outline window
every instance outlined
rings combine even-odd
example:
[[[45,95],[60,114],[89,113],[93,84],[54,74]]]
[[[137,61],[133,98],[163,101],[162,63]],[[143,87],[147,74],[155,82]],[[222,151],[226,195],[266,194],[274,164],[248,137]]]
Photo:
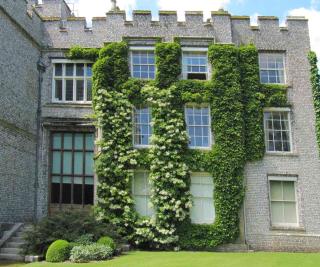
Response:
[[[272,225],[297,225],[297,213],[295,181],[282,180],[277,177],[274,178],[277,180],[271,180],[275,177],[270,178],[269,176],[270,182],[270,193],[271,213],[271,217]],[[292,177],[293,180],[296,178]]]
[[[285,75],[284,54],[274,53],[260,53],[259,56],[260,75],[260,79],[261,83],[267,83],[284,84],[285,82]]]
[[[189,146],[192,148],[209,148],[211,145],[211,134],[210,115],[210,111],[209,106],[188,105],[185,109],[187,129],[189,137]]]
[[[155,79],[155,56],[154,51],[145,50],[141,50],[137,51],[133,50],[132,52],[131,50],[131,69],[132,77],[142,79]]]
[[[51,170],[51,203],[68,204],[79,204],[84,205],[93,204],[94,190],[93,158],[94,152],[94,134],[92,133],[56,132],[52,134],[51,161],[52,165]]]
[[[138,213],[142,216],[151,216],[155,213],[151,206],[150,195],[150,187],[149,176],[148,172],[142,171],[138,171],[136,172],[135,172],[133,181],[132,186],[133,197],[135,204],[135,208]]]
[[[88,102],[92,100],[92,63],[54,63],[53,88],[53,93],[52,98],[54,102]]]
[[[192,223],[203,224],[209,224],[214,222],[215,216],[215,212],[213,200],[213,190],[214,190],[212,177],[210,175],[203,173],[192,173],[191,176],[191,188],[190,188],[193,200],[193,205],[191,209],[191,215],[190,215]]]
[[[207,80],[208,78],[208,63],[207,52],[205,51],[184,51],[182,55],[182,63],[183,75],[183,79],[190,79]]]
[[[152,134],[151,119],[151,109],[147,107],[140,107],[134,109],[134,145],[137,146],[148,146],[150,143],[150,138]]]
[[[265,111],[264,116],[266,147],[267,152],[291,152],[291,131],[289,111],[271,111],[266,113]]]

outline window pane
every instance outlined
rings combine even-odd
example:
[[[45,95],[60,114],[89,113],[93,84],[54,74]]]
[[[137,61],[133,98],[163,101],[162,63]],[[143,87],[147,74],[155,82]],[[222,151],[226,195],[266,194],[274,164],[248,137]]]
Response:
[[[62,64],[55,64],[55,76],[62,76]]]
[[[83,178],[81,177],[76,177],[74,178],[74,182],[73,191],[74,189],[73,198],[73,203],[76,204],[82,204],[82,194],[83,182]]]
[[[195,223],[203,223],[204,216],[203,212],[202,203],[201,199],[195,198],[193,198],[193,205],[190,211],[190,217],[192,222]]]
[[[71,174],[72,172],[72,152],[64,152],[63,155],[63,173],[66,174]]]
[[[64,136],[64,149],[72,149],[72,134],[70,133],[65,133]]]
[[[86,205],[91,205],[93,204],[94,194],[94,179],[91,177],[86,177],[85,180],[85,187],[84,198],[85,196],[84,203]]]
[[[66,80],[66,97],[65,95],[66,101],[72,101],[73,99],[73,80]]]
[[[62,192],[62,203],[65,204],[70,204],[71,202],[71,188],[72,178],[70,177],[63,177]]]
[[[281,181],[270,181],[271,199],[272,200],[283,200],[282,187],[282,185]]]
[[[94,134],[92,133],[88,134],[86,134],[86,150],[94,150]]]
[[[77,80],[76,83],[76,100],[79,101],[83,101],[84,99],[84,80]]]
[[[271,207],[272,223],[275,224],[284,223],[283,216],[283,203],[281,202],[272,202]]]
[[[66,76],[73,76],[74,66],[74,64],[68,64],[70,63],[66,64]]]
[[[76,76],[84,76],[84,64],[76,64]]]
[[[62,80],[55,80],[55,100],[63,101],[62,100]]]
[[[87,152],[85,156],[85,173],[88,175],[93,175],[93,153],[91,152]]]
[[[87,64],[87,76],[90,77],[92,76],[92,64]]]
[[[54,133],[53,136],[53,149],[61,149],[61,133]]]
[[[84,149],[83,148],[83,143],[84,139],[83,141],[84,134],[80,133],[76,133],[74,136],[75,140],[75,149],[80,150]]]
[[[60,176],[52,176],[51,191],[51,203],[59,203],[60,201]]]
[[[291,182],[289,182],[285,181],[281,183],[283,183],[283,190],[284,200],[289,201],[295,201],[295,189],[294,182],[289,181]]]
[[[87,101],[92,101],[92,82],[89,78],[89,80],[87,80]]]
[[[52,163],[52,173],[59,174],[61,173],[61,152],[53,152]]]
[[[262,83],[284,83],[284,55],[282,54],[269,53],[259,54],[260,79]]]
[[[75,152],[74,155],[74,174],[79,174],[79,175],[83,174],[83,153],[81,152]]]
[[[284,203],[284,221],[287,223],[297,223],[296,205],[296,203]]]

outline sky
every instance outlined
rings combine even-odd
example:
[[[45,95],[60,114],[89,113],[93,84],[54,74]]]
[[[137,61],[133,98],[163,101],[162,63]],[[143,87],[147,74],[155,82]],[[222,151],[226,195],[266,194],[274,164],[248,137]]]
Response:
[[[158,10],[177,10],[179,20],[184,20],[184,11],[197,11],[199,10],[204,12],[205,17],[209,17],[210,11],[218,10],[219,8],[223,8],[228,11],[233,15],[247,15],[251,17],[251,23],[255,24],[257,15],[269,16],[267,15],[278,16],[280,20],[280,24],[284,24],[285,16],[306,16],[309,20],[309,29],[310,33],[311,47],[317,54],[320,58],[320,0],[117,0],[117,4],[121,10],[125,10],[127,14],[127,18],[131,19],[132,10],[151,10],[154,21],[157,17]],[[110,10],[111,4],[111,0],[67,0],[67,2],[73,2],[74,9],[78,16],[84,16],[90,19],[92,16],[105,16],[106,11]]]

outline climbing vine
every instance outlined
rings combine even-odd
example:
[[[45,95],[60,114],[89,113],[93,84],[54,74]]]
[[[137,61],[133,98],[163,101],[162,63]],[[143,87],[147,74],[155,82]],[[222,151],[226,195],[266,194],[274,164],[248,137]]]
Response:
[[[93,105],[97,126],[102,132],[99,142],[100,152],[96,155],[95,168],[99,179],[97,211],[99,217],[118,226],[122,234],[128,236],[133,244],[142,247],[166,249],[177,247],[185,249],[211,249],[220,244],[233,241],[239,235],[239,212],[244,197],[243,172],[246,162],[261,159],[264,153],[263,108],[270,106],[288,106],[285,86],[261,85],[259,81],[258,52],[253,45],[239,47],[223,44],[214,44],[209,47],[208,56],[213,67],[212,79],[208,81],[179,80],[181,49],[179,43],[158,43],[155,48],[157,73],[154,82],[130,78],[128,64],[128,47],[125,42],[109,44],[100,50],[90,50],[77,47],[70,50],[68,58],[83,58],[95,61],[93,72]],[[215,222],[210,225],[197,225],[191,223],[189,211],[192,206],[192,200],[190,190],[190,174],[194,171],[210,172],[213,178],[214,187]],[[184,116],[184,106],[189,103],[209,104],[211,110],[212,132],[214,141],[211,150],[202,150],[188,149],[188,140]],[[134,169],[148,169],[151,186],[151,198],[154,214],[151,218],[142,217],[135,212],[131,189]],[[152,119],[153,131],[150,149],[134,149],[132,142],[132,114],[134,107],[140,105],[149,106],[152,111]]]
[[[311,79],[311,83],[312,87],[314,104],[316,119],[316,132],[317,140],[319,148],[320,148],[320,77],[319,70],[317,65],[318,61],[315,52],[310,52],[308,56],[309,61],[310,63]]]

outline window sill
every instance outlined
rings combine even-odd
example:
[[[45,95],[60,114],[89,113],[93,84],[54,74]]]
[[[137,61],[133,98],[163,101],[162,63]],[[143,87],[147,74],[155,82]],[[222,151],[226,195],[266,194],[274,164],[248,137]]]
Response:
[[[299,232],[304,232],[306,231],[304,227],[300,226],[293,226],[287,225],[289,226],[281,225],[283,226],[279,225],[278,226],[274,225],[276,226],[271,226],[270,229],[272,231],[282,231]]]
[[[298,153],[294,152],[266,152],[265,155],[268,156],[284,157],[298,157],[299,155]]]
[[[77,108],[90,108],[92,107],[92,103],[90,102],[84,103],[78,102],[80,103],[74,102],[51,102],[53,103],[46,104],[45,107],[49,107],[64,108],[68,108],[72,107]]]
[[[189,149],[193,150],[197,150],[210,151],[212,149],[210,145],[210,147],[194,147],[188,146]]]
[[[152,147],[152,145],[134,145],[133,147],[136,149],[147,149]]]

